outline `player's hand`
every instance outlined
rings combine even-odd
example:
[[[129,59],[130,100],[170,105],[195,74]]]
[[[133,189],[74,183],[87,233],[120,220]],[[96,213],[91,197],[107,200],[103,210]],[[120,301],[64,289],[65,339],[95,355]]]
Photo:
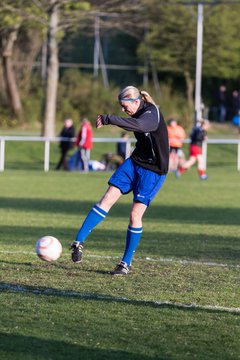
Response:
[[[96,124],[96,128],[101,128],[103,125],[102,120],[102,116],[100,115],[97,116]]]

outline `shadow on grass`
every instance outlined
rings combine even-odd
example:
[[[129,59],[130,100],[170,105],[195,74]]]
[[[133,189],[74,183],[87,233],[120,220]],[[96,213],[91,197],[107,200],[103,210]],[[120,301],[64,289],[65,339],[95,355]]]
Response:
[[[145,216],[147,219],[171,221],[183,223],[197,223],[221,225],[239,225],[239,208],[221,208],[186,206],[178,206],[158,205],[152,204]],[[63,213],[67,216],[74,214],[86,216],[94,204],[92,202],[76,200],[72,201],[47,199],[10,198],[2,197],[0,199],[0,209],[10,209],[28,212],[43,212],[51,214]],[[131,205],[127,204],[118,203],[110,211],[109,216],[116,218],[125,217],[128,219]]]
[[[234,261],[239,261],[240,256],[239,241],[238,237],[213,235],[200,234],[189,234],[187,231],[182,233],[173,233],[164,231],[164,227],[159,224],[159,230],[152,232],[150,228],[145,230],[135,256],[156,256],[169,258],[211,261],[225,261],[229,262]],[[37,239],[44,235],[49,235],[57,237],[61,242],[63,246],[63,253],[69,251],[69,245],[71,241],[77,233],[77,229],[58,228],[19,226],[1,226],[1,245],[4,246],[4,250],[8,250],[13,253],[21,248],[20,253],[31,246],[31,251],[35,253],[35,246]],[[125,236],[126,230],[115,230],[112,233],[112,229],[104,230],[100,226],[93,230],[86,242],[85,248],[87,252],[94,253],[106,253],[106,255],[122,255],[125,245]],[[11,244],[11,248],[8,248],[9,244]]]
[[[0,333],[0,339],[2,359],[22,359],[26,358],[37,359],[54,359],[58,360],[77,359],[93,359],[104,360],[109,359],[114,360],[116,359],[147,360],[151,358],[147,356],[139,354],[134,354],[118,350],[106,350],[99,348],[88,348],[78,344],[74,344],[64,341],[45,339],[32,336]]]
[[[69,290],[61,290],[52,288],[29,286],[24,286],[19,284],[15,284],[0,282],[0,289],[3,291],[19,293],[27,294],[28,293],[38,296],[53,296],[67,298],[75,298],[87,301],[89,300],[94,301],[100,302],[123,303],[135,306],[158,308],[160,307],[163,308],[176,309],[184,311],[196,311],[207,312],[234,313],[239,316],[239,309],[232,309],[216,307],[186,304],[177,303],[165,301],[159,301],[131,299],[124,297],[114,297],[114,296],[96,293],[85,292],[81,292]]]
[[[20,269],[23,270],[27,267],[31,267],[33,271],[37,269],[50,269],[54,268],[57,269],[61,269],[69,271],[69,275],[71,271],[71,276],[74,276],[74,272],[76,269],[76,265],[72,263],[72,262],[69,255],[69,259],[68,262],[62,263],[64,262],[46,262],[39,259],[40,260],[38,264],[29,262],[21,262],[6,260],[0,260],[0,264],[4,264],[4,266],[9,265],[11,266],[13,271],[17,266],[18,270]],[[81,271],[87,273],[92,273],[106,275],[110,275],[110,271],[105,270],[89,269],[82,269],[81,267]],[[79,277],[79,274],[76,274],[77,277]],[[4,270],[8,271],[7,269]]]

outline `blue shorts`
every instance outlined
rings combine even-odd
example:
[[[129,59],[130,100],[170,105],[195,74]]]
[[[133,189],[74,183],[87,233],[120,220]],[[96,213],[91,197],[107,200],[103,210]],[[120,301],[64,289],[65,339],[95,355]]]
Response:
[[[166,178],[166,175],[160,175],[150,170],[144,168],[136,164],[129,157],[114,173],[109,180],[108,184],[116,187],[120,190],[122,194],[126,194],[132,191],[134,196],[134,200],[142,203],[148,206],[162,186]]]

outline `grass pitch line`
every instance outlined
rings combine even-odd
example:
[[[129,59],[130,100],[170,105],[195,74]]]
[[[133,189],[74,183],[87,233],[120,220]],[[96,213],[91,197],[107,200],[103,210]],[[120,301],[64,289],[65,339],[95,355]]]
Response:
[[[131,299],[122,297],[115,297],[104,295],[100,295],[92,293],[84,293],[72,291],[67,291],[48,288],[44,288],[26,287],[19,285],[8,284],[4,283],[0,283],[0,290],[5,291],[21,293],[30,293],[36,295],[54,296],[65,297],[71,297],[75,298],[102,301],[116,302],[123,303],[127,303],[135,305],[139,305],[159,307],[166,307],[183,309],[192,310],[204,310],[208,311],[217,312],[240,313],[240,308],[210,305],[186,304],[178,302],[164,301],[159,300],[157,301],[148,301],[135,299]]]
[[[179,260],[171,258],[163,258],[155,259],[148,257],[144,258],[148,261],[159,262],[172,262],[179,263],[185,265],[191,264],[196,265],[216,266],[225,267],[236,268],[240,268],[240,265],[236,264],[236,265],[231,264],[227,264],[214,262],[198,261],[192,260]]]
[[[240,268],[240,265],[227,264],[215,262],[197,261],[193,260],[189,260],[169,258],[159,258],[157,259],[149,257],[142,258],[137,256],[136,260],[143,261],[169,263],[178,263],[184,265],[201,265],[213,267],[217,267],[236,268],[236,269]],[[36,253],[31,251],[16,251],[0,250],[0,253],[13,254],[21,254],[32,255],[36,256]],[[119,259],[119,256],[108,256],[89,254],[84,254],[84,256],[92,258],[107,259]],[[67,254],[63,254],[62,257],[68,257],[71,255]]]
[[[221,267],[234,268],[240,268],[240,265],[236,264],[236,265],[231,264],[227,264],[215,262],[198,261],[192,260],[185,260],[170,258],[158,258],[156,259],[148,257],[143,258],[139,257],[134,258],[140,261],[154,262],[173,263],[179,263],[183,265],[202,265],[214,267],[217,266]],[[94,255],[89,254],[85,256],[106,259],[119,259],[119,256],[108,256]]]

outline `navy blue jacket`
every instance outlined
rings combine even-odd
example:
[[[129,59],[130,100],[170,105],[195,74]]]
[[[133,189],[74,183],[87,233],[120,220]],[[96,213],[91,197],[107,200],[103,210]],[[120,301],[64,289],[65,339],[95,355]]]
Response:
[[[206,132],[199,126],[195,126],[197,127],[194,127],[190,136],[192,145],[196,145],[200,147],[202,146],[202,142],[203,142],[206,136]]]

